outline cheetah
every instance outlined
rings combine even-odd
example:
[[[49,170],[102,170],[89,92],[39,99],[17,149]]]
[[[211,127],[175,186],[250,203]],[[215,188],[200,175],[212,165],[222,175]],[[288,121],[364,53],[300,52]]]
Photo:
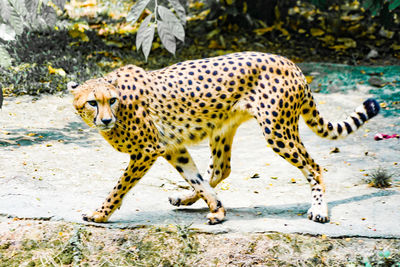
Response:
[[[229,176],[232,144],[235,133],[241,123],[253,118],[257,120],[268,145],[280,156],[299,169],[311,186],[311,206],[307,213],[310,220],[323,223],[329,220],[321,167],[311,158],[299,137],[298,123],[300,115],[309,127],[319,136],[330,139],[338,139],[347,136],[377,114],[380,108],[376,100],[369,98],[344,120],[333,123],[322,117],[318,111],[309,86],[302,72],[293,62],[282,56],[258,52],[241,52],[217,57],[181,62],[159,70],[147,71],[137,66],[129,65],[120,68],[103,77],[89,80],[80,85],[74,82],[67,83],[74,97],[73,104],[77,112],[88,125],[95,128],[117,151],[130,154],[130,161],[123,174],[100,208],[88,215],[83,215],[83,220],[95,222],[106,222],[116,209],[120,207],[124,197],[146,173],[159,156],[164,157],[193,188],[190,192],[170,197],[169,201],[173,206],[190,205],[202,198],[211,210],[207,217],[209,224],[217,224],[224,220],[226,211],[213,188]],[[200,174],[186,147],[199,142],[208,137],[211,153],[210,163],[204,175]]]

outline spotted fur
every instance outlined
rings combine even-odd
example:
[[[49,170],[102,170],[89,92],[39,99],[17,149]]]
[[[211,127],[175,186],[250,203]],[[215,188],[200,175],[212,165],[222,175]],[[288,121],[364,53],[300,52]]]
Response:
[[[74,96],[74,105],[77,111],[89,125],[98,129],[103,137],[118,151],[130,154],[130,162],[124,173],[101,207],[92,214],[83,216],[86,221],[105,222],[121,204],[124,196],[142,177],[160,155],[174,166],[179,173],[192,187],[193,191],[187,194],[170,197],[169,201],[175,206],[192,204],[202,197],[211,210],[207,217],[210,225],[224,221],[225,209],[212,188],[229,176],[231,168],[230,164],[232,141],[236,131],[240,124],[252,118],[256,119],[268,144],[276,153],[301,170],[311,186],[311,207],[308,212],[308,218],[318,222],[328,222],[328,210],[324,195],[325,189],[320,166],[310,157],[300,139],[298,131],[298,120],[301,115],[309,127],[319,136],[331,139],[338,139],[346,136],[354,131],[379,112],[379,104],[373,99],[367,100],[343,121],[335,123],[328,121],[320,116],[309,87],[300,69],[292,62],[281,56],[255,52],[243,52],[218,57],[182,62],[156,71],[146,71],[136,66],[129,65],[116,70],[103,78],[90,80],[81,85],[68,84]],[[197,143],[205,138],[209,138],[212,155],[206,174],[201,175],[186,148],[187,145]]]

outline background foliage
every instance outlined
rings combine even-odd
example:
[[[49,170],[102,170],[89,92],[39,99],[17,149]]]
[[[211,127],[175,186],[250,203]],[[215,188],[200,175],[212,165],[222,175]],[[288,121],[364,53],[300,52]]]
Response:
[[[132,63],[147,68],[159,68],[175,62],[195,58],[220,55],[235,51],[254,50],[282,54],[297,62],[304,61],[326,61],[353,64],[398,64],[400,57],[400,0],[347,0],[343,1],[329,0],[289,1],[267,0],[192,0],[188,1],[170,0],[124,0],[72,0],[65,5],[65,0],[0,0],[1,9],[8,12],[1,12],[0,25],[0,85],[6,95],[53,93],[65,90],[65,83],[70,80],[81,81],[101,75],[124,64]]]

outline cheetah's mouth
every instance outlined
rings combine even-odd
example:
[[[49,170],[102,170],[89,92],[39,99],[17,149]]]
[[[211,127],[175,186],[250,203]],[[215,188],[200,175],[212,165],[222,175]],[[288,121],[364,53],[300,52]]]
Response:
[[[114,129],[115,124],[110,124],[108,125],[97,125],[95,126],[97,130],[105,132],[110,131],[113,127]]]

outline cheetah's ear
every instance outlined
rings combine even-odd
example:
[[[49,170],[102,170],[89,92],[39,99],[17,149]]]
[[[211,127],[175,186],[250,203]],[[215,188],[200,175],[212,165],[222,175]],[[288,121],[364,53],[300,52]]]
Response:
[[[73,93],[77,90],[76,89],[79,85],[79,84],[73,81],[69,81],[71,82],[68,82],[67,87],[70,92]]]
[[[111,73],[110,73],[106,76],[101,79],[103,79],[108,83],[114,86],[114,87],[118,87],[118,79],[117,75],[113,72]]]

